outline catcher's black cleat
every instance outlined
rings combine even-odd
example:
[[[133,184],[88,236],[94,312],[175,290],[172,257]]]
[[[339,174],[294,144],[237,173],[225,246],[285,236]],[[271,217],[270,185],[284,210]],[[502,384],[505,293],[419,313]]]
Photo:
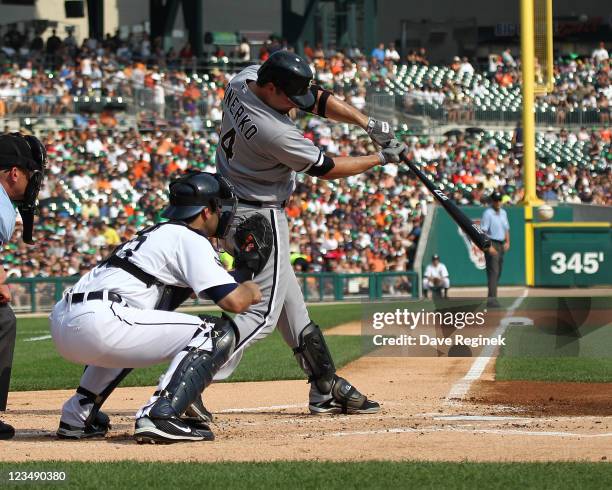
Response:
[[[181,419],[187,423],[191,425],[199,423],[202,424],[208,424],[212,423],[214,418],[212,413],[206,409],[203,402],[201,394],[187,409]]]
[[[331,393],[331,397],[327,400],[319,402],[310,402],[309,407],[311,414],[319,415],[326,414],[373,414],[379,412],[380,408],[379,403],[369,399],[350,384],[344,378],[336,377]]]
[[[59,427],[56,433],[58,438],[76,440],[101,437],[102,439],[111,428],[109,416],[102,412],[98,412],[95,419],[94,423],[83,427],[70,425],[64,422],[60,421]]]
[[[0,420],[0,440],[8,440],[13,438],[15,434],[15,429],[10,425],[5,423]]]
[[[155,444],[167,444],[179,442],[210,441],[214,440],[214,435],[207,425],[201,424],[196,427],[186,423],[178,417],[160,418],[153,418],[146,416],[136,420],[134,437],[137,443],[142,444],[148,443]]]

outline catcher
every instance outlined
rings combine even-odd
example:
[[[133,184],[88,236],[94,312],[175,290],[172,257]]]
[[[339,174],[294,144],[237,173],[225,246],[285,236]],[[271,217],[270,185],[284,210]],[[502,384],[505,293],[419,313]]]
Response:
[[[209,241],[210,237],[224,238],[235,216],[236,199],[232,188],[222,176],[195,172],[170,183],[170,204],[162,214],[170,221],[152,226],[138,232],[135,238],[120,245],[112,254],[79,280],[55,306],[50,317],[52,337],[59,353],[69,361],[86,365],[77,392],[64,404],[57,434],[59,438],[78,439],[104,436],[110,428],[109,417],[100,411],[100,407],[119,383],[133,368],[149,366],[170,360],[170,366],[160,379],[157,391],[137,413],[134,436],[139,443],[213,440],[214,436],[209,426],[183,414],[210,383],[220,368],[231,356],[239,339],[237,328],[229,317],[197,316],[170,311],[195,291],[201,297],[210,298],[225,311],[240,313],[261,301],[260,288],[252,281],[237,282],[222,266],[217,254]],[[242,269],[260,260],[265,262],[270,245],[250,234],[253,223],[245,219],[233,232],[246,242],[236,241],[246,253],[235,251],[238,276],[245,278],[253,273]]]

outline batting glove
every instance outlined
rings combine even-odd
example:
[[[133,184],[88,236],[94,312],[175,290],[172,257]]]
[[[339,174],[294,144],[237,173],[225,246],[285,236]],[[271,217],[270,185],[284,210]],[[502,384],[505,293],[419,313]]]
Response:
[[[402,159],[401,155],[408,149],[405,144],[398,141],[397,139],[393,138],[378,154],[380,160],[383,165],[389,163],[399,163]]]
[[[377,144],[382,147],[385,148],[388,143],[395,138],[393,130],[391,126],[388,122],[384,121],[379,121],[372,118],[369,118],[366,130],[371,139]]]

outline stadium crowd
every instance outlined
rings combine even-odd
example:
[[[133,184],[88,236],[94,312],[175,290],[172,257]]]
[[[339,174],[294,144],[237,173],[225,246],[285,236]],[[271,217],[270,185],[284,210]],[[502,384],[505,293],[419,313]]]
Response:
[[[69,113],[72,97],[135,97],[152,103],[143,105],[155,122],[145,131],[120,127],[121,116],[110,113],[98,120],[80,115],[73,129],[43,131],[42,136],[49,153],[48,179],[41,195],[42,210],[36,230],[37,246],[32,250],[17,240],[6,246],[2,259],[10,277],[67,276],[81,274],[141,227],[155,222],[166,198],[167,183],[171,177],[192,168],[214,172],[214,155],[218,141],[216,125],[221,119],[220,103],[224,85],[233,73],[216,68],[200,75],[186,68],[194,53],[187,44],[178,52],[163,53],[155,40],[122,41],[109,36],[102,43],[86,39],[81,46],[68,39],[19,47],[2,49],[9,59],[8,68],[0,74],[0,115],[18,111],[15,106],[24,103],[31,112]],[[363,272],[400,271],[410,269],[428,203],[433,200],[423,186],[401,166],[388,165],[359,176],[335,182],[315,181],[312,177],[300,175],[297,189],[287,206],[292,250],[299,268],[315,271]],[[440,137],[399,134],[410,147],[410,156],[427,168],[463,204],[485,203],[492,190],[499,190],[508,204],[521,201],[520,147],[512,143],[510,132],[504,135],[482,132],[467,134],[459,132]],[[539,152],[538,193],[548,201],[612,204],[610,171],[612,155],[609,126],[573,132],[551,130],[541,136],[542,147]],[[311,59],[318,81],[362,110],[366,104],[366,90],[395,77],[401,59],[393,46],[380,45],[368,56],[356,49],[327,53],[321,47],[304,45],[304,53]],[[364,132],[308,117],[299,120],[309,138],[331,155],[362,155],[375,151]],[[575,81],[587,73],[598,96],[610,99],[609,62],[601,49],[590,61],[575,60],[556,69],[579,75]],[[517,84],[517,64],[509,51],[503,53],[491,76],[501,87],[503,79],[497,80],[500,70]],[[429,65],[424,49],[407,54],[405,63],[422,66]],[[263,46],[258,57],[264,59],[275,49],[283,48],[282,42],[275,41]],[[234,55],[248,65],[251,48],[243,42]],[[578,83],[558,86],[558,91],[576,94],[585,87]],[[453,60],[452,70],[474,71],[468,60]],[[50,54],[56,66],[47,70],[41,64]]]
[[[79,47],[71,34],[62,41],[54,32],[44,44],[39,35],[30,41],[10,31],[4,37],[0,53],[0,61],[5,67],[0,76],[0,114],[61,114],[70,112],[74,97],[120,97],[131,100],[149,118],[180,120],[188,114],[195,126],[203,127],[206,120],[217,121],[221,118],[220,102],[226,81],[243,65],[264,60],[275,50],[290,48],[283,40],[272,38],[256,51],[245,39],[233,50],[216,47],[204,62],[209,66],[217,65],[205,74],[198,74],[198,62],[188,42],[179,50],[163,50],[159,39],[149,39],[148,35],[124,38],[109,35],[103,40],[85,39]],[[402,59],[393,43],[377,46],[369,55],[356,48],[334,51],[326,50],[319,44],[313,48],[306,43],[302,51],[310,61],[318,83],[346,96],[359,107],[365,105],[366,90],[371,88],[405,94],[409,102],[443,107],[450,122],[472,119],[474,105],[515,109],[520,102],[520,64],[510,49],[489,56],[488,63],[481,68],[467,58],[454,57],[447,67],[430,65],[425,48],[410,52]],[[610,82],[610,57],[603,42],[589,56],[581,56],[571,53],[559,57],[554,64],[555,86],[551,93],[538,99],[538,109],[553,114],[555,123],[563,125],[570,110],[596,110],[598,123],[609,124],[612,89]],[[118,121],[107,113],[105,124],[113,127]],[[225,62],[231,59],[234,63],[230,70]]]
[[[153,133],[102,129],[51,131],[42,135],[49,154],[48,179],[41,195],[42,210],[36,230],[39,245],[33,250],[16,241],[8,245],[3,258],[9,274],[18,277],[72,275],[88,268],[138,229],[159,220],[159,211],[165,204],[168,178],[192,168],[214,172],[214,154],[218,138],[215,132],[195,132],[185,124],[180,130],[159,130]],[[303,257],[312,270],[331,270],[348,272],[406,270],[410,265],[430,196],[421,184],[401,167],[387,165],[366,174],[335,182],[315,181],[312,177],[301,175],[296,191],[287,206],[293,253]],[[409,146],[411,158],[419,162],[453,193],[456,200],[463,204],[485,204],[492,190],[502,191],[506,203],[517,203],[523,198],[520,166],[516,153],[506,146],[511,134],[454,134],[446,136],[432,137],[405,134],[401,136]],[[546,141],[553,142],[584,140],[590,165],[582,167],[571,164],[541,163],[538,172],[538,193],[548,201],[612,205],[610,128],[584,133],[551,132],[545,135]],[[306,136],[331,155],[362,155],[375,151],[365,133],[342,125],[330,125],[313,118],[302,120]]]

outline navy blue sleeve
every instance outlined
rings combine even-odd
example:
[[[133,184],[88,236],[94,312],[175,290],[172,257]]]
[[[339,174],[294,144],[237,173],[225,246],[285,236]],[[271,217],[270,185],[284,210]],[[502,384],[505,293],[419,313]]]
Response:
[[[213,301],[217,303],[224,298],[238,287],[238,283],[232,283],[228,284],[224,284],[211,287],[204,290],[205,294]]]

